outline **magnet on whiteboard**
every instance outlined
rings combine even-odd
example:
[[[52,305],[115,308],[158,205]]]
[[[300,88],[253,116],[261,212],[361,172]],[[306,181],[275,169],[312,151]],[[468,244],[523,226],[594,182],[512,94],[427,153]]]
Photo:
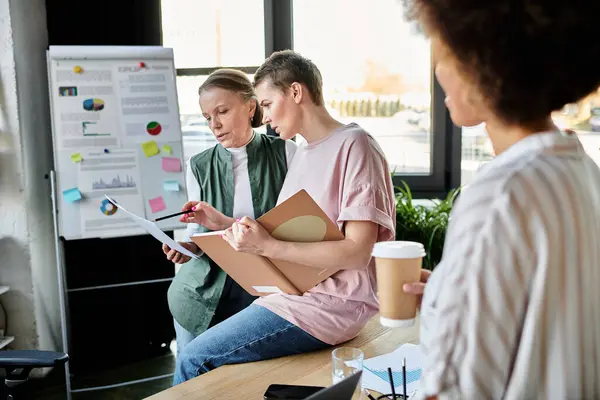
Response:
[[[144,68],[146,67],[145,63],[140,61],[138,65],[139,65],[140,68]]]
[[[83,68],[80,66],[75,66],[73,69],[74,72],[78,74],[82,73],[83,72]]]
[[[108,155],[109,151],[109,150],[105,148],[104,151],[104,153],[107,153]]]

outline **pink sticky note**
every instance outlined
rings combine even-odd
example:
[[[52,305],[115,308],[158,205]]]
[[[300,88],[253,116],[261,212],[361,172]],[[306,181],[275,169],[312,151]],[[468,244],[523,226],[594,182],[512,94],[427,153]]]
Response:
[[[162,211],[166,209],[166,206],[162,197],[161,195],[160,197],[154,198],[149,200],[150,208],[151,206],[152,213],[156,213]]]
[[[181,172],[181,166],[180,159],[175,157],[162,157],[162,169],[166,172]]]

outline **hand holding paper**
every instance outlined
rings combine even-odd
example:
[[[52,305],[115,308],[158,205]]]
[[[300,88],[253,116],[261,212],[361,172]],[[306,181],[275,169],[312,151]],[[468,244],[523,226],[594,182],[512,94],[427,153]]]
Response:
[[[152,222],[131,213],[125,209],[113,199],[106,195],[104,196],[113,204],[129,216],[137,224],[162,243],[167,245],[169,248],[177,251],[189,257],[197,259],[199,257],[195,254],[182,246],[171,238]]]
[[[172,261],[173,263],[182,264],[186,263],[192,258],[173,249],[171,249],[167,244],[163,244],[162,249],[168,260]],[[179,242],[180,245],[193,253],[198,253],[199,249],[198,246],[194,243]]]

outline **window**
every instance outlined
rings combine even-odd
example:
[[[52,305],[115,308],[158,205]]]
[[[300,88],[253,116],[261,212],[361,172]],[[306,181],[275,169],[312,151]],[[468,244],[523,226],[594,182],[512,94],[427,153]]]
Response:
[[[356,121],[377,139],[395,172],[395,184],[406,181],[416,197],[444,196],[451,188],[457,186],[460,178],[460,167],[451,165],[458,162],[460,155],[459,141],[453,140],[456,135],[443,102],[444,94],[432,75],[429,41],[416,30],[416,25],[404,21],[402,2],[395,0],[378,0],[377,8],[362,0],[243,0],[162,0],[163,45],[174,48],[178,91],[184,137],[184,153],[187,158],[213,144],[207,134],[207,126],[203,123],[198,104],[197,88],[209,73],[221,66],[239,68],[251,75],[272,51],[292,48],[315,62],[323,74],[326,105],[332,114],[343,122]]]
[[[575,131],[587,153],[600,166],[600,89],[577,103],[565,105],[561,110],[553,113],[552,117],[555,124],[561,129],[571,129]],[[479,167],[494,158],[493,148],[485,130],[484,124],[474,127],[462,128],[461,184],[466,185],[470,183]]]
[[[473,179],[478,169],[484,164],[493,159],[494,155],[493,148],[490,140],[485,129],[485,123],[474,127],[463,127],[461,130],[462,137],[461,166],[461,185],[468,185]]]
[[[293,3],[294,39],[294,49],[315,62],[323,76],[325,102],[331,113],[342,122],[356,122],[372,134],[380,143],[393,170],[398,174],[420,174],[427,175],[431,173],[431,74],[430,47],[424,36],[416,32],[414,25],[404,22],[402,2],[395,0],[378,0],[377,7],[368,2],[360,0],[302,0]]]
[[[162,0],[161,5],[162,16],[163,46],[174,48],[176,68],[213,68],[219,66],[228,66],[235,67],[260,65],[265,57],[264,0]]]
[[[233,67],[252,71],[263,62],[265,54],[264,0],[162,0],[161,5],[162,16],[163,46],[174,48],[175,64],[178,71],[177,82],[178,97],[181,119],[184,156],[186,163],[191,156],[212,147],[217,143],[204,118],[201,114],[198,102],[198,89],[211,71],[221,66]],[[266,127],[258,130],[265,133]]]

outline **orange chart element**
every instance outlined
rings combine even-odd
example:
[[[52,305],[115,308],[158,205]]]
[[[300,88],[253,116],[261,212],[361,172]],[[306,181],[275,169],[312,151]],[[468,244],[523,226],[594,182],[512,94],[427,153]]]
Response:
[[[153,136],[159,135],[162,131],[162,127],[159,122],[154,121],[147,123],[146,129],[147,133]]]

